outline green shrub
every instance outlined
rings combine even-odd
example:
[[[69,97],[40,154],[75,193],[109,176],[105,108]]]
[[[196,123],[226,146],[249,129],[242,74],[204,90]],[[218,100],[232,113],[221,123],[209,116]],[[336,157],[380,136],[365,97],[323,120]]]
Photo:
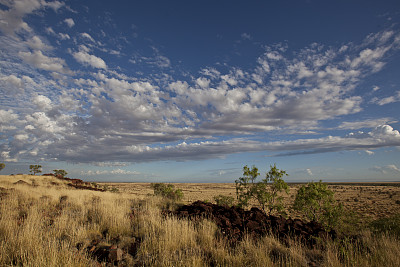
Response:
[[[152,187],[154,191],[154,195],[162,196],[162,197],[177,201],[183,199],[184,195],[182,190],[180,189],[176,189],[175,191],[175,186],[171,184],[157,183],[152,183],[151,186]]]
[[[233,206],[234,201],[234,197],[230,196],[220,195],[216,195],[218,196],[214,196],[214,201],[215,201],[217,205],[226,206],[230,207]]]
[[[59,176],[63,178],[68,174],[65,170],[60,169],[57,169],[53,170],[55,176]]]
[[[318,222],[322,224],[327,228],[331,229],[339,225],[342,218],[343,212],[343,207],[340,203],[339,205],[334,198],[334,192],[328,188],[327,184],[321,181],[317,182],[311,182],[306,185],[303,185],[298,191],[294,203],[293,208],[298,211],[303,212],[308,219]]]
[[[382,218],[372,221],[369,225],[371,229],[375,232],[382,233],[387,233],[395,236],[400,237],[400,213],[388,217]]]
[[[278,194],[284,192],[289,193],[289,188],[286,182],[281,177],[289,175],[284,171],[278,169],[274,163],[274,166],[270,166],[270,170],[266,174],[266,178],[259,182],[254,182],[260,174],[254,165],[251,170],[246,166],[244,166],[243,171],[243,177],[242,177],[235,181],[236,187],[236,193],[239,207],[247,207],[252,198],[256,200],[265,212],[271,214],[274,210],[281,214],[284,214],[283,197]]]

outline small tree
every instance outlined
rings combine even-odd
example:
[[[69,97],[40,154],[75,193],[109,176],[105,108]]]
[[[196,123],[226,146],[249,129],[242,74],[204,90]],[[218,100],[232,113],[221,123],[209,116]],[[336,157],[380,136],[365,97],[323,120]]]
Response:
[[[0,163],[0,171],[5,168],[5,164],[4,163]]]
[[[64,178],[68,173],[64,170],[60,169],[61,170],[55,169],[57,170],[53,170],[55,176]]]
[[[281,177],[289,175],[285,172],[287,171],[279,170],[274,163],[274,166],[270,166],[270,170],[266,174],[266,178],[257,184],[254,190],[254,195],[257,200],[263,209],[270,214],[275,210],[279,213],[284,214],[283,197],[278,194],[284,191],[287,195],[289,192],[289,188],[286,182]]]
[[[236,194],[238,202],[238,206],[243,208],[248,206],[248,203],[253,196],[254,187],[254,183],[257,178],[260,174],[257,167],[253,166],[251,170],[250,169],[247,165],[243,167],[243,177],[241,177],[237,180],[235,180]]]
[[[320,181],[318,182],[311,182],[306,185],[303,185],[298,191],[294,203],[293,207],[295,210],[303,212],[308,219],[318,222],[324,225],[328,228],[333,228],[338,225],[340,221],[343,214],[343,207],[341,204],[337,204],[336,200],[334,198],[334,192],[328,188],[327,184]]]
[[[246,166],[244,166],[243,171],[243,177],[242,177],[235,181],[236,187],[236,193],[238,201],[238,206],[243,207],[247,207],[251,199],[253,198],[258,201],[258,202],[264,211],[270,214],[275,210],[279,213],[283,213],[284,208],[282,203],[283,197],[278,194],[284,191],[284,192],[288,193],[289,188],[282,178],[283,176],[288,175],[285,171],[278,169],[274,163],[274,166],[270,166],[270,171],[266,173],[266,178],[259,182],[254,182],[260,174],[254,165],[251,170]]]
[[[30,165],[29,168],[30,168],[30,172],[34,174],[32,175],[36,175],[36,173],[41,173],[42,171],[42,166],[40,165]]]

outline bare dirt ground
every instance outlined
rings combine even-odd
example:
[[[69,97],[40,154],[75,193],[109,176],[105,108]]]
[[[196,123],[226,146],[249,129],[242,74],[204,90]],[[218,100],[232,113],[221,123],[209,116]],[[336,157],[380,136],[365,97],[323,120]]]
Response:
[[[361,219],[369,220],[388,216],[400,212],[400,183],[340,183],[338,184],[329,184],[329,188],[335,192],[335,198],[347,208],[360,214]],[[184,194],[183,202],[190,203],[198,200],[214,202],[214,196],[221,195],[236,197],[235,188],[235,183],[174,183],[175,187],[183,190]],[[98,183],[119,188],[118,189],[122,192],[130,193],[142,197],[154,194],[149,183]],[[289,195],[284,195],[285,206],[290,207],[294,200],[297,190],[302,184],[290,184],[290,191]],[[287,211],[290,216],[297,217],[298,214],[288,209]]]

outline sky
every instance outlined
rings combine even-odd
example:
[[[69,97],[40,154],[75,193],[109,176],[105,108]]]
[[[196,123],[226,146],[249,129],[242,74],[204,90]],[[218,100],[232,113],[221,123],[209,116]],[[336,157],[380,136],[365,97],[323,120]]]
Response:
[[[7,164],[0,174],[28,173],[30,164],[42,164],[44,174],[56,169],[65,169],[70,177],[93,181],[148,182],[233,182],[241,176],[244,165],[259,167],[262,179],[272,164],[290,174],[285,181],[292,182],[319,180],[336,182],[400,181],[400,1],[307,0],[257,1],[166,1],[40,0],[0,0],[0,162]]]

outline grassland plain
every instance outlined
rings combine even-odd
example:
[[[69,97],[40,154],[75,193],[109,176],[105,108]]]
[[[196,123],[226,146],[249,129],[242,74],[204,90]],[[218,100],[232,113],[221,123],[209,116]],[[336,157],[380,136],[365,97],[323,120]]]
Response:
[[[2,175],[0,179],[0,266],[110,266],[114,265],[125,266],[400,266],[400,243],[398,237],[388,234],[375,234],[367,227],[357,227],[358,235],[356,243],[349,240],[327,241],[317,247],[309,248],[293,238],[284,243],[271,234],[257,240],[247,237],[233,247],[228,244],[215,224],[209,220],[193,221],[162,215],[161,209],[175,205],[163,199],[154,196],[149,183],[106,183],[110,187],[118,187],[120,192],[102,192],[77,189],[67,186],[67,182],[53,177],[24,175],[8,176]],[[359,213],[363,222],[395,214],[400,206],[400,187],[395,184],[381,186],[369,184],[342,184],[329,186],[336,192],[336,198],[349,209]],[[185,195],[183,203],[189,203],[198,200],[212,201],[215,195],[235,195],[235,184],[175,184],[175,188],[181,188]],[[299,185],[292,185],[290,194],[284,199],[289,207]],[[108,251],[107,258],[99,254],[100,248]],[[291,216],[295,215],[288,209]]]

